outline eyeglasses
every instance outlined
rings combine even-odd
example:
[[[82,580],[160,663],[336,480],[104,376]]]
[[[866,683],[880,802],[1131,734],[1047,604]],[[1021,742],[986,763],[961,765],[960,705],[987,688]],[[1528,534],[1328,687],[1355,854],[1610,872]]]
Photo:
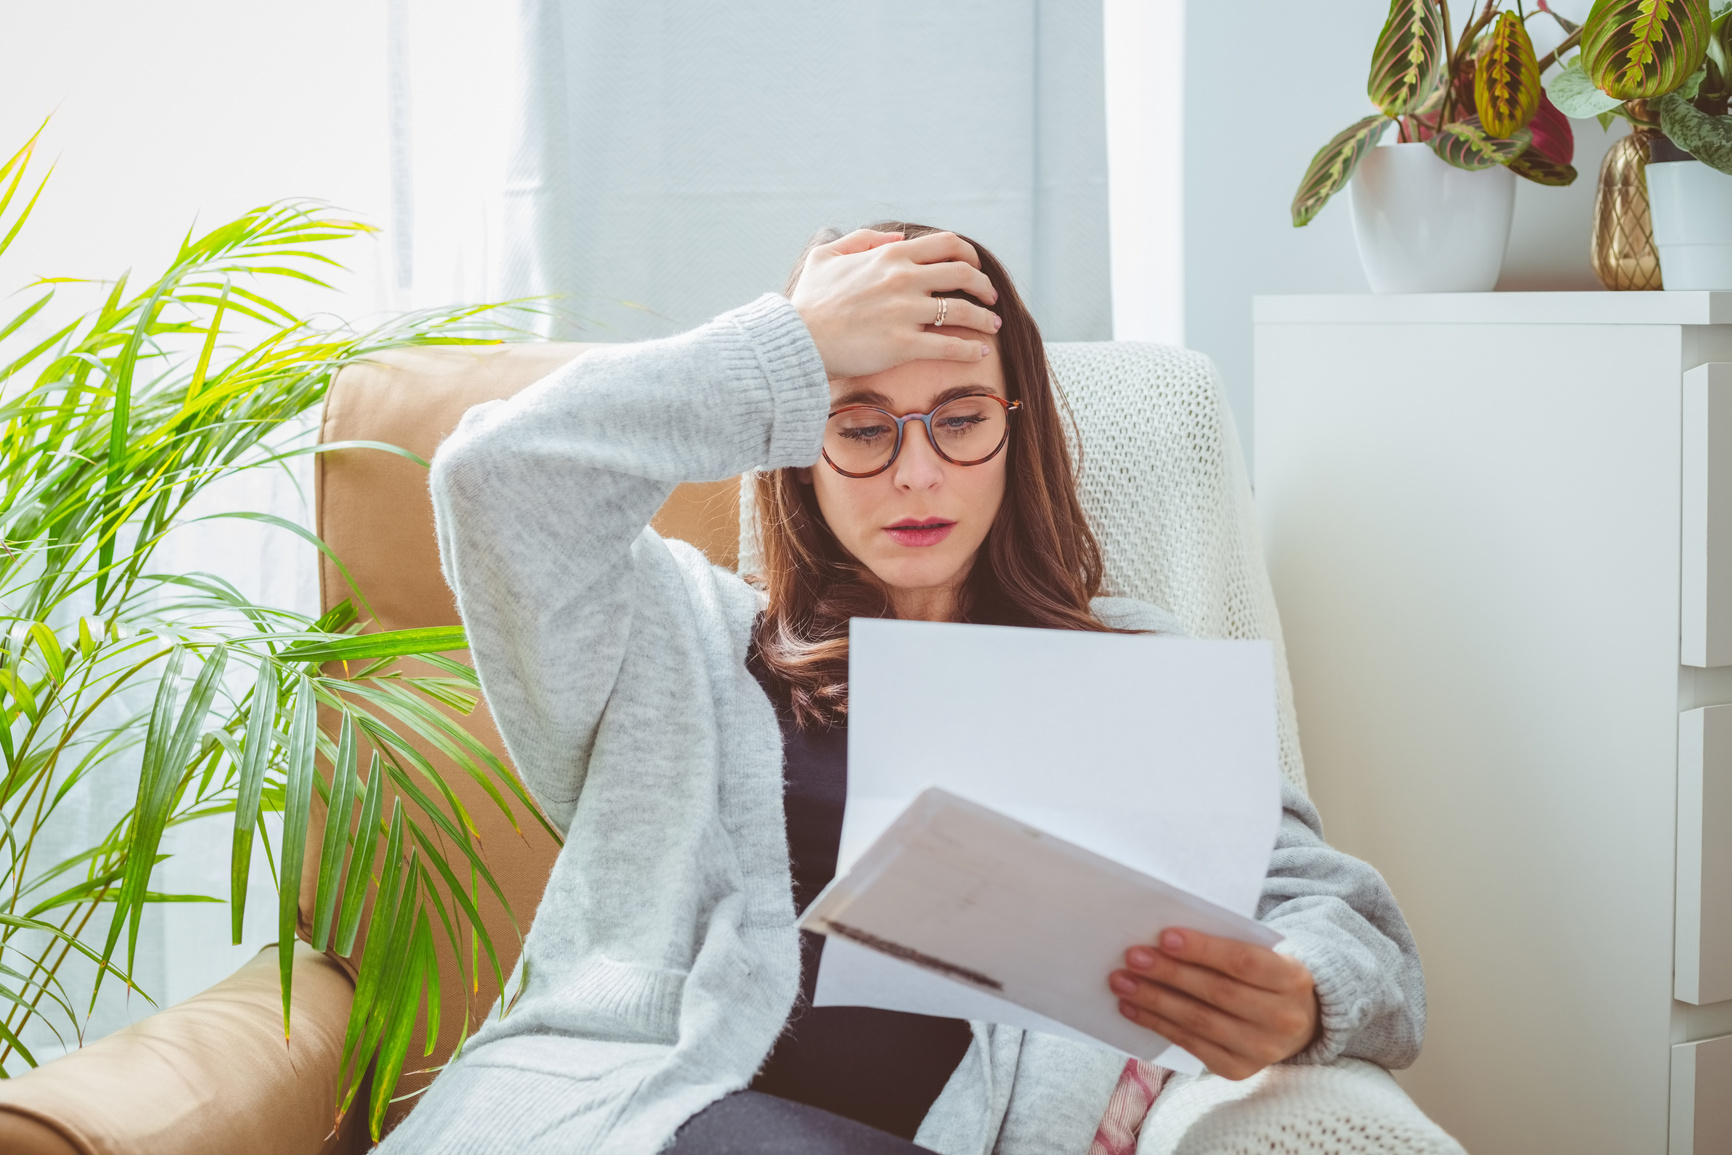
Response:
[[[1021,410],[1021,403],[990,394],[971,394],[951,399],[928,413],[913,413],[897,416],[877,406],[848,405],[829,414],[822,448],[825,461],[837,472],[849,478],[867,478],[887,470],[899,455],[907,422],[918,421],[925,427],[930,444],[943,460],[962,466],[980,465],[996,456],[1008,442],[1009,414]]]

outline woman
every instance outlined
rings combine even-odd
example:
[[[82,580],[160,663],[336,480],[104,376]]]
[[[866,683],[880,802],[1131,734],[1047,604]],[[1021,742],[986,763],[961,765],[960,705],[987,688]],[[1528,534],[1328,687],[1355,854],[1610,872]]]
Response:
[[[444,572],[456,593],[486,695],[519,773],[567,838],[523,951],[523,991],[507,1018],[491,1018],[384,1146],[387,1152],[743,1152],[1086,1151],[1123,1068],[1123,1057],[1033,1032],[861,1009],[809,1007],[818,943],[801,944],[793,921],[834,870],[845,787],[846,621],[862,614],[1096,630],[1178,630],[1162,610],[1100,596],[1100,556],[1079,508],[1039,334],[999,263],[967,239],[918,226],[888,225],[813,244],[785,297],[767,296],[678,338],[592,352],[512,399],[473,408],[435,458],[431,479]],[[1418,1053],[1424,993],[1412,939],[1377,873],[1323,844],[1314,810],[1291,789],[1259,916],[1286,936],[1279,952],[1172,930],[1103,977],[1126,1015],[1188,1048],[1218,1074],[1242,1079],[1274,1061],[1327,1062],[1345,1054],[1403,1067]],[[763,593],[646,526],[677,482],[725,478],[762,468],[757,493],[767,586]]]

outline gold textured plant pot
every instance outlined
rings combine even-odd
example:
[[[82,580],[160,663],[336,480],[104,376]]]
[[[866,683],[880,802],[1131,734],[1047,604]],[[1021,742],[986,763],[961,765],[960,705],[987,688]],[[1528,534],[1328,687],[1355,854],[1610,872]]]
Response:
[[[1595,224],[1590,253],[1591,266],[1601,283],[1611,290],[1658,290],[1663,287],[1658,253],[1653,240],[1645,175],[1652,132],[1639,129],[1616,142],[1606,154],[1601,166],[1595,204]]]

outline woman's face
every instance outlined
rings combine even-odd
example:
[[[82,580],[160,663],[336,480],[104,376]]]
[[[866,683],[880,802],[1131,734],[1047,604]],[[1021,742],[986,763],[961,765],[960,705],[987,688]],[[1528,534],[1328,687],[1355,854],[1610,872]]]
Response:
[[[921,422],[907,422],[900,451],[888,469],[868,478],[845,477],[823,460],[798,476],[814,487],[819,508],[839,543],[889,588],[897,615],[906,618],[947,619],[954,616],[956,594],[996,517],[1004,496],[1008,447],[983,464],[961,467],[938,456]],[[995,337],[982,336],[995,349],[992,356],[972,364],[926,360],[909,362],[876,375],[831,381],[831,410],[852,404],[872,405],[894,414],[929,413],[951,397],[966,393],[1007,394]]]

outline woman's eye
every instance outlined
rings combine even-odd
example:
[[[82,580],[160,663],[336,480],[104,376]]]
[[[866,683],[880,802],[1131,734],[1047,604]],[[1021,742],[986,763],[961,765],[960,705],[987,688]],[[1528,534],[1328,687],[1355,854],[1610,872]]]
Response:
[[[889,428],[885,426],[848,427],[841,431],[841,436],[852,441],[865,442],[889,434]]]

